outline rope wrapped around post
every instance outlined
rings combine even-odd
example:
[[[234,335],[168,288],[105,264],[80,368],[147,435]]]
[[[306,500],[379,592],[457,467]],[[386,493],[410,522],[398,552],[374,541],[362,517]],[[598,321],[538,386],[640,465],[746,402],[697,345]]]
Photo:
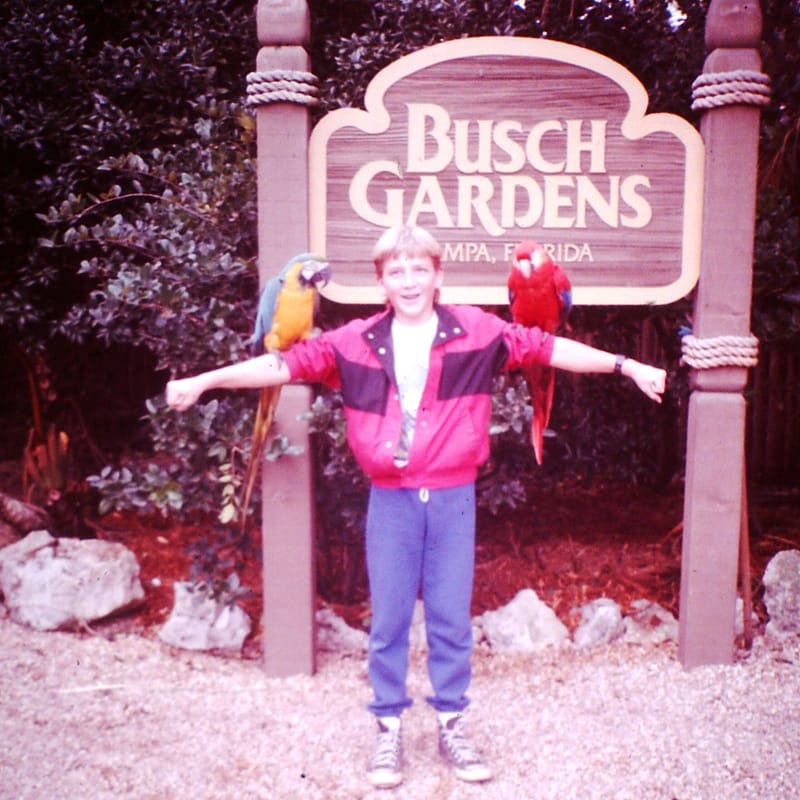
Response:
[[[763,73],[749,70],[735,70],[735,71],[715,73],[704,73],[697,77],[692,85],[692,111],[703,110],[729,105],[756,105],[761,106],[769,104],[771,93],[771,81],[769,76]]]
[[[684,336],[681,341],[682,351],[682,363],[696,369],[706,369],[731,366],[748,368],[756,366],[758,362],[758,339],[752,335],[746,336],[722,336],[705,338],[701,339],[691,335]]]
[[[291,70],[272,70],[265,72],[252,72],[247,75],[247,106],[255,106],[281,102],[294,103],[309,106],[319,104],[319,96],[318,79],[313,73]]]

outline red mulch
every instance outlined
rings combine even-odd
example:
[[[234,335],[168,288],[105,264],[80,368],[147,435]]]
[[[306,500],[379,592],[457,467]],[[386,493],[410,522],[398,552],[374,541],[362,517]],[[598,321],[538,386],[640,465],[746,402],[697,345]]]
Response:
[[[534,492],[526,507],[493,515],[479,513],[476,577],[473,608],[474,614],[506,604],[520,589],[531,587],[571,629],[576,625],[576,609],[599,596],[614,599],[626,612],[632,601],[642,597],[657,602],[678,616],[683,498],[680,488],[660,493],[647,488],[618,486],[599,489],[572,488],[551,492]],[[186,548],[211,531],[211,521],[199,519],[181,523],[139,515],[114,513],[100,520],[101,537],[125,543],[138,557],[147,599],[141,609],[125,617],[124,629],[146,631],[164,624],[173,604],[173,582],[188,579],[191,560]],[[756,503],[751,531],[751,543],[756,611],[764,614],[760,604],[760,578],[768,560],[779,550],[800,547],[800,517],[797,497],[786,496]],[[241,603],[254,620],[261,618],[261,571],[258,555],[243,559],[232,549],[228,554],[235,559],[242,585],[252,591]],[[333,603],[335,609],[355,625],[368,614],[365,606],[345,607]],[[260,632],[256,632],[246,646],[245,656],[258,657],[260,650]],[[253,551],[258,553],[258,531],[252,530]]]

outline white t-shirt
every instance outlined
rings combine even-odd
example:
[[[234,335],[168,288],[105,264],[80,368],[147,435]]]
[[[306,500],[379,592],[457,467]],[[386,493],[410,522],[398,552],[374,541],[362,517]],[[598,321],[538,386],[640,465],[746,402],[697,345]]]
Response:
[[[428,321],[419,325],[406,325],[396,320],[392,320],[392,333],[395,375],[397,379],[403,418],[401,434],[395,454],[395,464],[399,467],[406,466],[414,431],[418,409],[425,386],[428,372],[430,352],[438,325],[438,316],[434,313]]]

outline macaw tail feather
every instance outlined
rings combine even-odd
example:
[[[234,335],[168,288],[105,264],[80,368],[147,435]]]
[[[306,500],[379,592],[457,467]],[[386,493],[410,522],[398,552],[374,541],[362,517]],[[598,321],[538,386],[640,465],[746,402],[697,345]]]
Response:
[[[272,425],[281,390],[280,386],[263,388],[258,404],[254,426],[250,458],[246,468],[242,486],[242,494],[240,504],[241,524],[243,531],[246,524],[247,514],[252,494],[261,463],[268,433]]]
[[[549,423],[553,402],[555,382],[555,370],[548,366],[531,369],[526,375],[530,391],[533,412],[531,424],[531,440],[537,463],[541,467],[543,460],[544,434]]]

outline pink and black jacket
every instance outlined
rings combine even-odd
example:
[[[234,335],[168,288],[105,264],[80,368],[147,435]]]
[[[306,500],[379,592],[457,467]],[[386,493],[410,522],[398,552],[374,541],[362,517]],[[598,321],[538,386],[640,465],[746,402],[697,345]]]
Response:
[[[395,379],[391,332],[392,311],[385,311],[363,320],[357,320],[293,347],[284,357],[294,382],[320,383],[341,389],[347,423],[348,442],[360,466],[378,488],[442,489],[474,482],[478,467],[489,457],[489,425],[494,377],[503,370],[519,369],[531,363],[549,364],[554,340],[536,328],[528,328],[503,321],[499,317],[472,306],[436,306],[439,322],[431,352],[428,376],[418,413],[408,464],[399,469],[393,459],[401,429],[402,413]]]

